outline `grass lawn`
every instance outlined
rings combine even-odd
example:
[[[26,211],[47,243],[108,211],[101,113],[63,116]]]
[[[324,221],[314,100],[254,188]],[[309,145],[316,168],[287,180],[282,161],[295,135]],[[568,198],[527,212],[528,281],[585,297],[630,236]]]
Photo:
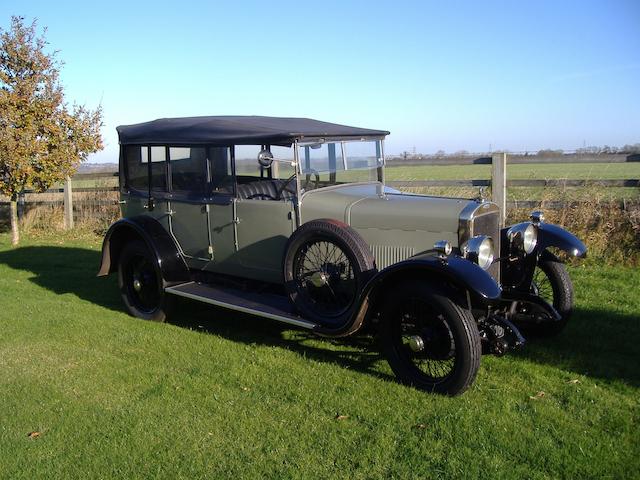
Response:
[[[99,255],[98,239],[77,240],[55,237],[27,238],[18,249],[10,249],[8,235],[0,234],[0,478],[349,478],[640,478],[640,270],[589,265],[572,268],[577,295],[577,311],[567,330],[556,339],[531,342],[521,351],[502,358],[484,357],[476,384],[462,397],[450,398],[426,394],[395,383],[384,361],[366,345],[370,340],[339,342],[319,339],[277,324],[195,304],[185,304],[173,325],[139,321],[123,314],[114,278],[95,278]]]

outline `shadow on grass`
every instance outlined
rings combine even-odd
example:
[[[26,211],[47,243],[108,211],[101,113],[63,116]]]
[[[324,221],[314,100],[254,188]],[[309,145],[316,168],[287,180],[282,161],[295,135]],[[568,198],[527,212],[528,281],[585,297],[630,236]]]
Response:
[[[552,365],[575,373],[607,380],[620,380],[635,386],[640,386],[640,370],[636,367],[640,355],[640,321],[637,316],[619,314],[613,311],[577,309],[565,332],[552,339],[531,339],[524,349],[513,355],[542,364]],[[181,301],[178,316],[171,322],[178,326],[217,335],[238,342],[282,347],[319,361],[340,365],[346,368],[384,378],[391,378],[388,374],[378,371],[375,364],[381,360],[371,337],[363,336],[336,341],[319,338],[305,331],[285,334],[292,328],[271,321],[193,302]],[[5,264],[14,269],[33,272],[32,282],[57,294],[73,294],[84,300],[115,311],[124,311],[114,278],[95,278],[100,258],[99,251],[73,247],[31,246],[0,252],[0,264]]]
[[[180,327],[215,335],[234,341],[249,344],[276,346],[295,352],[304,357],[322,362],[334,364],[355,371],[390,380],[396,378],[381,371],[375,365],[385,358],[379,353],[375,340],[370,336],[364,335],[334,340],[320,337],[305,330],[292,330],[292,327],[270,320],[258,317],[183,299],[178,299],[179,305],[177,309],[181,314],[172,316],[170,323]]]
[[[276,322],[196,302],[177,299],[179,304],[171,323],[177,326],[220,336],[238,342],[282,347],[309,358],[385,378],[393,378],[389,375],[375,371],[374,366],[381,359],[372,340],[364,336],[335,341],[321,338],[306,331],[285,334],[292,328]],[[35,284],[57,294],[73,294],[85,301],[116,311],[124,311],[114,276],[108,277],[95,277],[100,261],[100,252],[76,247],[38,246],[29,246],[0,252],[0,264],[4,264],[13,269],[27,271],[34,275],[29,279]]]
[[[0,264],[4,264],[13,269],[31,272],[34,276],[30,278],[33,283],[57,294],[73,294],[86,301],[114,310],[121,311],[122,307],[117,287],[114,282],[96,277],[101,255],[99,251],[75,247],[51,246],[28,246],[0,251]]]
[[[576,308],[565,330],[555,338],[531,338],[523,349],[514,355],[542,364],[549,364],[582,375],[608,380],[621,380],[635,387],[640,387],[640,370],[637,365],[640,354],[640,316],[624,314],[609,310]]]

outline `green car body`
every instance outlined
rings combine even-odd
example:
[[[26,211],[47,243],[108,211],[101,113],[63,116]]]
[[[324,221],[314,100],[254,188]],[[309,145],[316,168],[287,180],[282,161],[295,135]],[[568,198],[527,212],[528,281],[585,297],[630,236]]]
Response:
[[[384,139],[389,132],[351,127],[304,119],[257,117],[196,117],[181,119],[164,119],[120,128],[120,186],[122,219],[114,224],[105,237],[99,276],[117,272],[124,302],[132,315],[150,319],[164,319],[167,298],[177,295],[281,321],[334,337],[351,335],[368,326],[383,332],[385,352],[399,379],[419,388],[453,394],[462,392],[473,382],[481,350],[500,354],[524,341],[514,323],[523,320],[558,326],[569,317],[559,310],[572,298],[543,298],[534,277],[538,267],[546,271],[556,290],[567,287],[569,281],[547,248],[557,247],[579,257],[587,253],[583,244],[571,234],[544,222],[540,213],[533,214],[532,221],[501,229],[501,213],[496,204],[482,200],[438,197],[403,193],[384,185]],[[416,367],[417,357],[422,361],[454,362],[446,376],[427,373]],[[427,322],[421,314],[397,309],[416,300],[441,312]]]

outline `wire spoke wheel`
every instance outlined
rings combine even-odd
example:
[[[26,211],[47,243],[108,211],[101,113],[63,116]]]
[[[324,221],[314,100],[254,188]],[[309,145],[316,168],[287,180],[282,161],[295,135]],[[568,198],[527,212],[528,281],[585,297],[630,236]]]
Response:
[[[475,321],[470,311],[453,300],[456,291],[439,288],[427,281],[414,280],[400,282],[386,292],[384,304],[381,312],[379,338],[382,349],[394,373],[400,381],[420,389],[450,395],[456,395],[465,391],[473,382],[480,364],[481,351],[480,338]]]
[[[536,294],[540,297],[546,301],[551,305],[554,305],[554,293],[550,278],[544,270],[538,266],[535,269],[532,284],[532,293]]]
[[[353,261],[347,253],[337,244],[330,240],[311,240],[303,245],[298,251],[294,259],[294,272],[297,290],[305,301],[309,302],[322,316],[336,316],[340,315],[350,308],[356,297],[358,290],[358,283],[354,272]]]
[[[361,323],[355,322],[361,291],[375,271],[375,260],[368,245],[356,231],[345,223],[331,219],[316,219],[301,225],[292,235],[288,241],[283,266],[283,274],[288,295],[291,301],[301,315],[323,327],[333,331],[343,329],[358,328]]]
[[[564,329],[573,311],[573,288],[571,280],[565,266],[557,260],[549,259],[540,259],[534,270],[531,286],[531,293],[538,296],[552,306],[560,316],[559,320],[552,319],[547,312],[538,306],[532,304],[522,303],[518,308],[518,315],[521,319],[515,322],[525,334],[543,336],[554,336]]]
[[[401,317],[398,323],[397,340],[400,353],[422,374],[435,383],[443,382],[451,375],[455,367],[456,356],[455,339],[443,315],[435,311],[432,306],[418,298],[413,298],[401,309]]]

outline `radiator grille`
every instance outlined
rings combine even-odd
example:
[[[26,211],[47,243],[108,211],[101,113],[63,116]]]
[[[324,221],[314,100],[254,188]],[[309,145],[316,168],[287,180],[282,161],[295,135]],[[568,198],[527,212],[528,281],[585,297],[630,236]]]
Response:
[[[402,247],[378,245],[372,245],[371,248],[372,253],[375,259],[378,270],[382,270],[388,266],[404,260],[414,255],[414,248],[408,247]]]
[[[500,216],[498,211],[494,211],[477,216],[473,219],[471,228],[472,236],[483,235],[490,236],[494,242],[494,249],[496,258],[498,258],[500,254]],[[499,282],[500,272],[499,262],[495,262],[487,271]]]

